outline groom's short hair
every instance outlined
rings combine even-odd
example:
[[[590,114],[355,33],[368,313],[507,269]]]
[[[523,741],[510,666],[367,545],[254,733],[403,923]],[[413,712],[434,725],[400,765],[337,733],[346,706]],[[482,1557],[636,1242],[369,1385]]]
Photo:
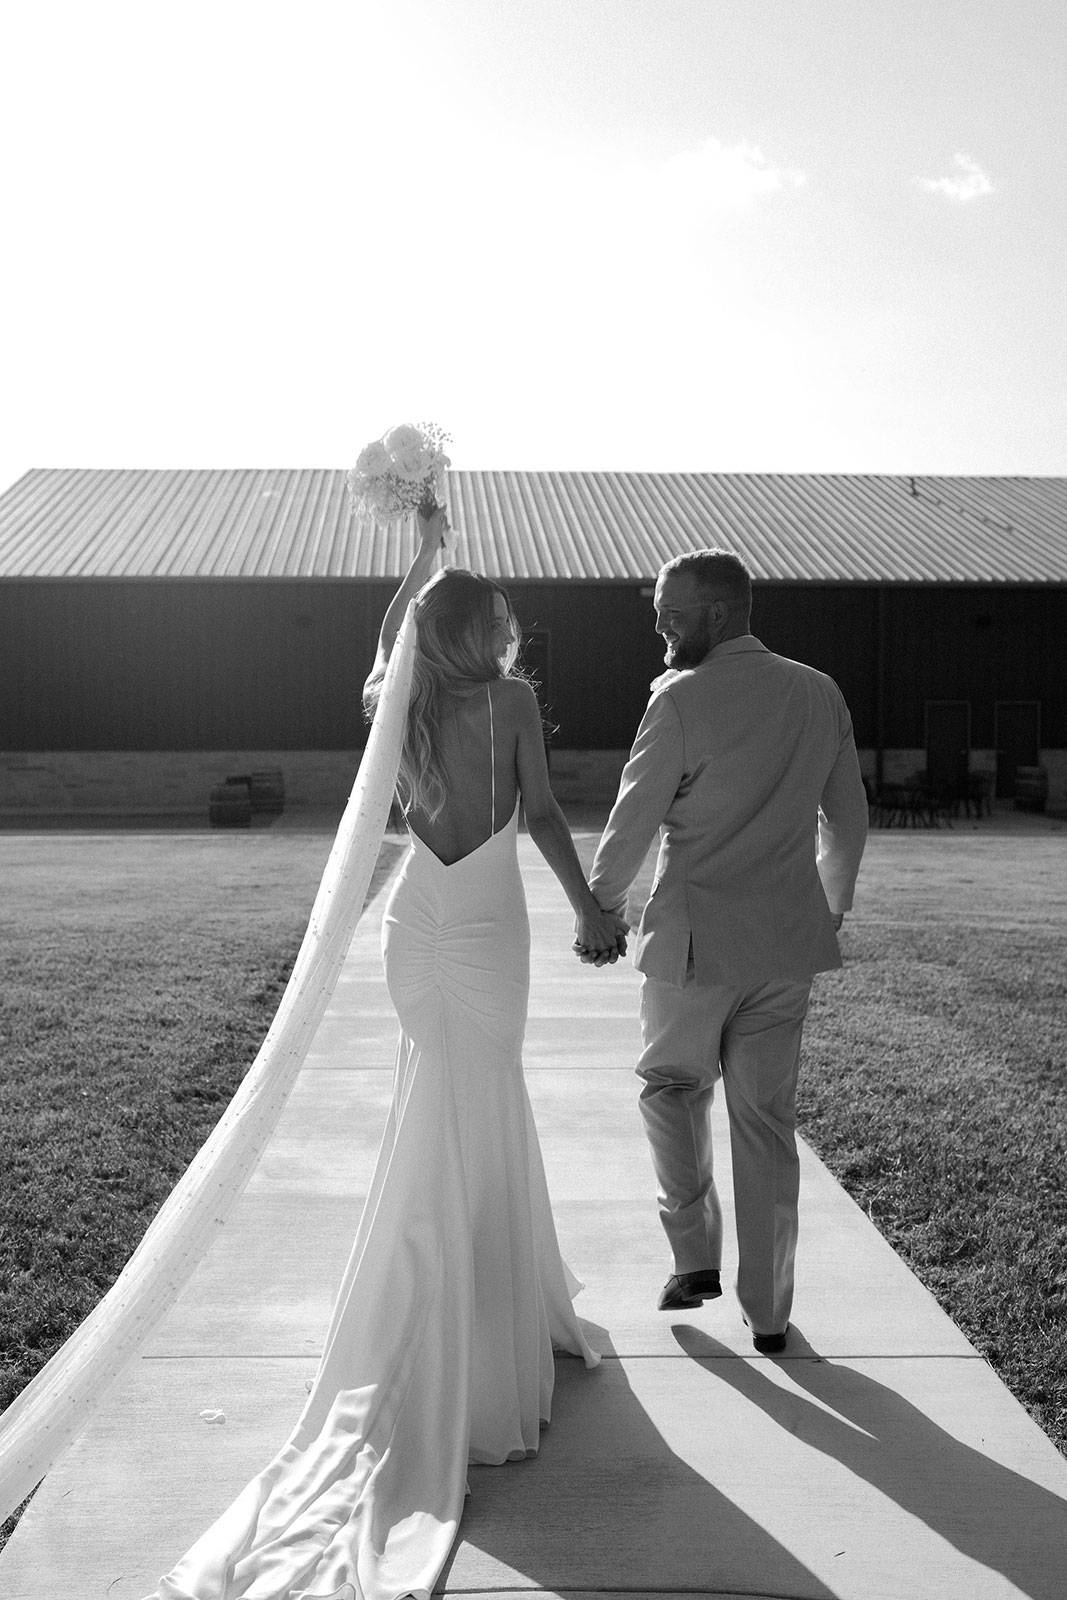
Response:
[[[684,573],[690,575],[701,590],[711,598],[724,599],[733,613],[747,621],[751,614],[752,592],[750,575],[743,561],[735,552],[715,547],[683,553],[669,561],[661,568],[660,575],[671,573]]]

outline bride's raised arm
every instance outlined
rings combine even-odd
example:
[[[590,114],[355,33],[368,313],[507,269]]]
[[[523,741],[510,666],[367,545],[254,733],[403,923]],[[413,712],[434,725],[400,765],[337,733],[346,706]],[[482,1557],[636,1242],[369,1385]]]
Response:
[[[449,525],[446,508],[436,505],[434,510],[428,514],[418,511],[419,547],[408,570],[386,612],[382,622],[375,661],[367,682],[381,681],[410,601],[431,575],[435,558],[445,544]]]

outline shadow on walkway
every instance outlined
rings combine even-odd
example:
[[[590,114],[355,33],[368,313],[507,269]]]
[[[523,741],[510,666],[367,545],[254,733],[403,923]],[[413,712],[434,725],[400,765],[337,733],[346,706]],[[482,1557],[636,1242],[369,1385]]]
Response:
[[[676,1452],[639,1398],[606,1329],[585,1321],[592,1343],[605,1354],[600,1367],[590,1373],[576,1360],[558,1359],[553,1423],[543,1435],[538,1456],[503,1467],[471,1467],[470,1493],[456,1545],[434,1594],[512,1591],[594,1593],[787,1596],[802,1600],[838,1600],[838,1595],[752,1516],[717,1489]],[[678,1357],[657,1365],[678,1368]]]
[[[777,1360],[794,1384],[808,1392],[810,1400],[767,1379],[759,1363],[743,1361],[717,1340],[690,1327],[674,1329],[678,1345],[716,1382],[726,1384],[767,1413],[785,1432],[844,1465],[972,1560],[1005,1577],[1032,1600],[1063,1600],[1067,1587],[1067,1508],[1062,1498],[951,1436],[898,1393],[848,1365],[822,1358],[794,1327],[788,1356]]]

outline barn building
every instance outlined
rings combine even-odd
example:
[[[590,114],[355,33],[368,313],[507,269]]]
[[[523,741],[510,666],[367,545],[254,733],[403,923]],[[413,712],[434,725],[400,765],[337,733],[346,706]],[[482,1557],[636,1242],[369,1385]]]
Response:
[[[581,472],[451,471],[448,503],[458,539],[451,560],[500,579],[512,595],[551,723],[553,783],[562,798],[609,799],[664,651],[652,628],[651,590],[660,564],[679,552],[715,543],[738,550],[755,576],[754,632],[772,649],[830,672],[846,695],[871,784],[906,780],[921,770],[957,779],[976,773],[1009,802],[1021,767],[1047,773],[1050,808],[1067,808],[1067,479]],[[281,770],[289,805],[341,805],[366,737],[359,698],[383,613],[414,545],[411,527],[368,531],[351,518],[341,470],[55,470],[32,470],[0,497],[0,810],[7,812],[203,812],[211,785],[256,766]]]

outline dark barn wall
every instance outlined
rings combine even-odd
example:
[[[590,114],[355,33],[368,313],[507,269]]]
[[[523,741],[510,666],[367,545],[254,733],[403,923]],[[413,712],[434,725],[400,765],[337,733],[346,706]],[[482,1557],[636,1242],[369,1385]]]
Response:
[[[354,749],[365,741],[359,695],[393,584],[350,580],[173,580],[24,580],[0,585],[0,745],[10,750]],[[768,647],[831,673],[849,701],[860,746],[874,747],[878,734],[878,618],[883,610],[885,639],[883,737],[886,747],[921,747],[926,699],[964,699],[972,702],[972,745],[992,746],[994,701],[1040,699],[1043,707],[1043,746],[1067,748],[1064,642],[1067,637],[1067,590],[1060,588],[884,588],[875,587],[759,584],[755,592],[753,629]],[[559,749],[626,749],[646,703],[650,679],[663,669],[663,644],[654,631],[650,584],[508,583],[523,629],[548,635],[544,697]]]
[[[851,708],[858,744],[871,749],[878,743],[878,655],[879,611],[883,638],[882,733],[885,747],[922,748],[925,738],[925,708],[927,700],[965,700],[971,704],[973,749],[994,746],[994,708],[997,700],[1036,700],[1042,703],[1042,744],[1050,749],[1067,747],[1067,588],[1050,586],[823,586],[757,585],[753,609],[753,631],[773,650],[815,666],[835,678]]]
[[[971,703],[973,748],[994,746],[994,707],[997,700],[1039,700],[1042,705],[1042,743],[1049,748],[1067,748],[1067,590],[1061,587],[945,587],[781,584],[759,583],[754,588],[752,628],[768,648],[827,672],[839,684],[851,710],[858,743],[865,748],[885,747],[921,748],[925,739],[925,709],[927,700],[965,700]],[[523,627],[550,630],[550,668],[546,688],[551,718],[560,726],[553,742],[560,748],[628,748],[647,700],[649,681],[663,670],[663,643],[655,632],[650,585],[509,585]],[[879,627],[884,658],[879,672]]]
[[[960,699],[971,703],[973,748],[993,747],[995,701],[1038,700],[1042,707],[1042,746],[1052,749],[1067,748],[1067,588],[982,587],[950,589],[890,589],[886,598],[889,671],[886,684],[887,718],[895,744],[921,746],[924,738],[924,704],[926,699]]]
[[[376,607],[366,585],[341,581],[60,580],[0,585],[0,637],[5,680],[0,725],[0,742],[9,749],[142,750],[355,748],[365,739],[359,692],[373,655]]]
[[[628,749],[648,700],[650,682],[664,670],[664,642],[654,630],[653,584],[592,582],[534,583],[514,581],[505,583],[524,633],[548,633],[547,671],[542,672],[541,697],[548,721],[557,727],[551,742],[560,749]],[[765,585],[754,590],[753,629],[771,649],[814,665],[836,677],[852,706],[854,719],[874,738],[876,722],[876,591],[859,587],[824,588]],[[380,594],[373,624],[374,633],[391,593]]]
[[[863,586],[824,586],[756,584],[753,595],[752,631],[771,651],[814,667],[832,677],[842,690],[851,713],[858,744],[874,746],[878,735],[877,687],[877,591]]]
[[[0,585],[0,639],[5,687],[0,708],[0,744],[11,750],[219,749],[237,746],[270,749],[353,749],[365,741],[359,693],[373,659],[378,627],[396,586],[362,581],[280,580],[57,580]],[[550,638],[544,694],[558,747],[623,748],[628,745],[647,698],[648,680],[662,668],[662,645],[653,632],[651,605],[634,585],[525,585],[508,585],[523,630],[547,630]]]
[[[541,699],[550,724],[557,726],[551,742],[559,749],[628,749],[647,701],[650,679],[663,670],[663,643],[654,632],[651,600],[642,596],[640,586],[632,584],[510,584],[506,586],[524,631],[547,630],[549,635],[548,671],[542,684]]]

